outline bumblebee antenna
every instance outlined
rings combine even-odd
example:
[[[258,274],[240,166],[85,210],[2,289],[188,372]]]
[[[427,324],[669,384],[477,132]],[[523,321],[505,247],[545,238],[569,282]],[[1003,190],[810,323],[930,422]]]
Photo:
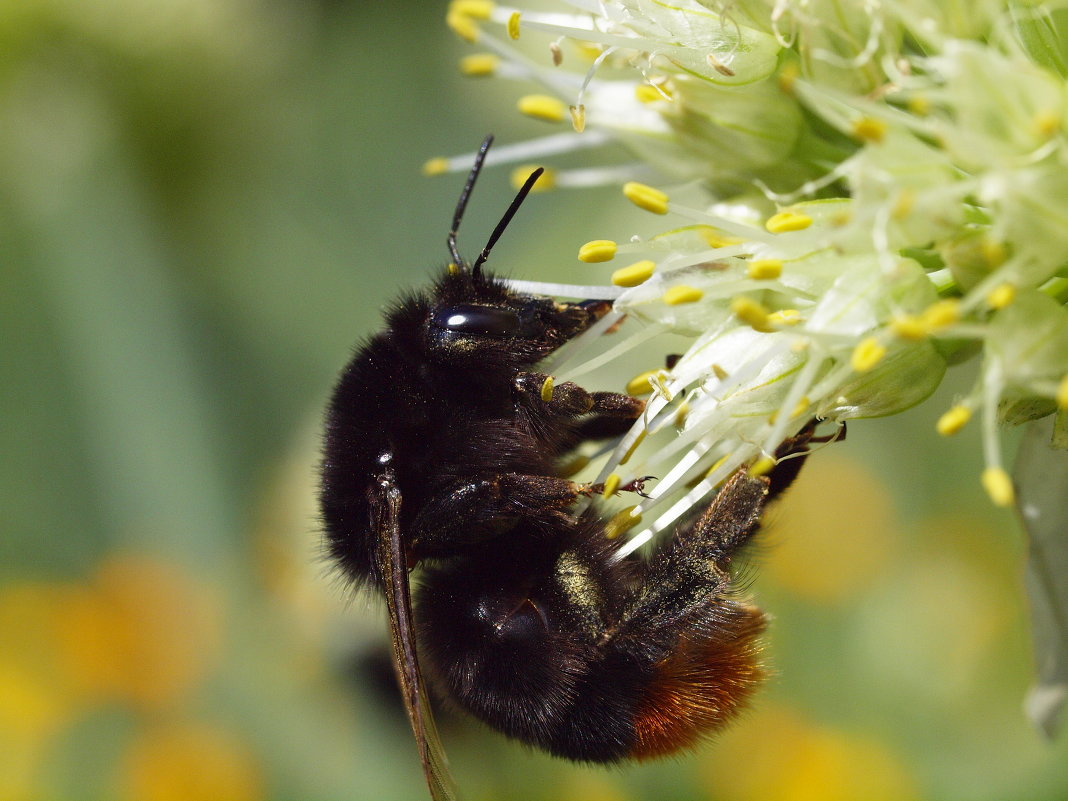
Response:
[[[460,269],[464,267],[464,262],[458,253],[456,241],[458,229],[465,211],[469,196],[482,169],[487,152],[493,142],[494,138],[490,133],[483,141],[476,154],[473,166],[468,176],[460,196],[455,210],[451,228],[447,240],[448,247],[454,264]]]
[[[498,240],[531,190],[538,179],[544,172],[544,168],[538,167],[528,177],[492,233],[487,243],[474,263],[472,270],[473,278],[481,278],[481,267],[487,259],[492,248]]]

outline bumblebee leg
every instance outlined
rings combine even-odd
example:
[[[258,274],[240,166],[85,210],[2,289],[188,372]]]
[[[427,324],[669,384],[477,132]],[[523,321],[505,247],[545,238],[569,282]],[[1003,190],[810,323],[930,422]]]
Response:
[[[572,382],[552,383],[551,376],[542,373],[522,372],[516,375],[513,383],[520,396],[530,405],[543,404],[549,411],[566,416],[578,416],[589,413],[635,420],[645,408],[645,401],[626,395],[607,392],[589,392]]]
[[[471,480],[463,480],[440,488],[430,495],[430,499],[417,513],[411,528],[413,550],[421,557],[454,551],[457,545],[472,544],[494,537],[511,528],[521,518],[536,522],[558,524],[569,519],[566,510],[581,495],[587,493],[587,486],[566,479],[546,476],[507,473]]]
[[[643,676],[641,690],[634,693],[627,712],[634,735],[626,756],[639,759],[664,755],[690,746],[731,719],[762,680],[759,637],[766,623],[761,611],[737,598],[727,568],[731,555],[755,533],[767,494],[767,481],[738,472],[696,522],[659,549],[637,575],[630,596],[623,601],[621,617],[605,631],[599,646],[605,664],[617,675]]]

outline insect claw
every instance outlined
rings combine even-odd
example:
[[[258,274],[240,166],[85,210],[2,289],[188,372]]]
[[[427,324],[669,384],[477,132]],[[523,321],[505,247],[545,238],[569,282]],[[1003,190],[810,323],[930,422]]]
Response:
[[[643,476],[643,477],[635,479],[619,489],[622,491],[630,491],[635,493],[644,498],[651,498],[651,496],[644,491],[644,486],[647,481],[656,480],[656,476]]]

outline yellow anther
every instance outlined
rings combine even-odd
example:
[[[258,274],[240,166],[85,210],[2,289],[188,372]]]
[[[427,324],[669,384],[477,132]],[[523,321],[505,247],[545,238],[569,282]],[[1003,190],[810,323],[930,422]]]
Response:
[[[782,272],[783,261],[778,259],[758,259],[749,262],[747,273],[749,278],[756,280],[771,280],[779,278]]]
[[[732,299],[730,306],[732,313],[745,323],[757,331],[766,332],[770,330],[768,310],[761,304],[746,296],[739,296]]]
[[[911,341],[917,341],[926,338],[928,334],[928,328],[921,317],[914,315],[901,315],[892,319],[889,325],[890,331],[899,338]]]
[[[460,60],[460,70],[463,75],[470,77],[479,77],[492,76],[497,70],[500,63],[500,59],[496,54],[490,53],[478,53],[465,56]]]
[[[712,52],[706,53],[706,62],[718,72],[727,77],[732,77],[736,75],[735,71],[717,57]]]
[[[475,20],[469,15],[453,11],[449,11],[446,15],[446,25],[455,33],[467,42],[472,43],[477,41],[479,34],[479,28]]]
[[[1004,243],[999,240],[989,237],[983,237],[980,243],[980,250],[985,261],[989,269],[993,270],[1001,266],[1006,260],[1008,255]]]
[[[621,483],[621,479],[619,475],[615,473],[610,473],[604,481],[602,497],[609,498],[615,494]]]
[[[434,176],[446,173],[449,167],[449,160],[443,157],[436,157],[428,160],[422,165],[422,173],[427,176]]]
[[[886,347],[873,337],[870,337],[861,341],[852,352],[851,365],[856,372],[865,372],[874,368],[885,356],[887,351]]]
[[[1059,383],[1055,396],[1056,403],[1060,409],[1064,410],[1068,409],[1068,374]]]
[[[662,299],[665,304],[670,305],[679,305],[693,303],[698,301],[704,296],[703,290],[685,285],[678,285],[670,288],[663,294]]]
[[[891,211],[892,219],[899,220],[903,219],[909,215],[914,207],[916,194],[911,189],[905,188],[898,193]]]
[[[591,460],[588,456],[582,454],[578,454],[560,466],[558,470],[561,477],[568,478],[575,475],[588,466]]]
[[[540,390],[540,394],[541,400],[547,403],[552,401],[554,392],[554,378],[551,376],[547,376]]]
[[[729,376],[729,374],[722,366],[717,363],[713,363],[711,366],[713,373],[718,380],[722,381],[726,380]]]
[[[681,428],[685,422],[690,410],[689,405],[687,401],[683,401],[678,407],[673,418],[673,425],[677,428]]]
[[[656,266],[654,262],[650,260],[642,260],[625,267],[616,270],[612,273],[611,280],[614,285],[625,287],[631,287],[639,285],[649,279],[653,274]]]
[[[523,186],[526,181],[539,165],[524,165],[514,169],[510,176],[510,183],[514,189],[518,189]],[[554,188],[556,175],[555,171],[551,169],[545,169],[532,186],[531,191],[536,193],[548,191]]]
[[[987,304],[993,309],[1002,309],[1011,304],[1016,296],[1016,288],[1013,284],[1006,282],[994,288],[986,297]]]
[[[808,396],[802,396],[798,401],[790,415],[791,419],[795,419],[805,413],[811,405],[811,402]]]
[[[796,63],[791,62],[785,65],[779,74],[778,79],[780,89],[787,94],[792,94],[796,81],[799,76],[799,69]]]
[[[664,95],[655,87],[649,84],[640,84],[635,87],[635,96],[638,101],[644,103],[651,103],[663,100],[665,99]]]
[[[922,320],[930,332],[936,332],[944,329],[956,323],[960,318],[960,304],[959,300],[951,298],[937,301],[922,312]]]
[[[563,52],[558,43],[556,42],[551,42],[549,46],[552,61],[555,66],[561,66],[563,59]]]
[[[1043,139],[1048,139],[1057,134],[1061,127],[1061,120],[1060,115],[1049,110],[1038,112],[1035,117],[1032,123],[1032,127],[1036,135]]]
[[[629,447],[623,456],[619,459],[619,465],[623,465],[627,463],[641,444],[646,438],[648,433],[648,429],[642,429],[634,441]]]
[[[553,96],[533,94],[521,97],[516,106],[520,112],[531,117],[551,122],[561,122],[565,117],[567,108],[563,102]]]
[[[663,371],[657,371],[654,375],[650,376],[648,380],[654,391],[657,392],[669,403],[674,400],[675,396],[670,390],[667,383],[667,374]]]
[[[796,325],[802,322],[803,318],[800,312],[795,309],[784,309],[770,313],[767,317],[767,323],[772,326],[791,326]]]
[[[651,394],[652,388],[649,379],[657,375],[658,370],[651,370],[642,373],[634,377],[626,384],[625,391],[628,395],[637,396]]]
[[[642,519],[640,513],[635,513],[637,506],[633,505],[625,508],[614,515],[605,523],[605,537],[608,539],[614,539],[640,523]]]
[[[703,225],[697,225],[694,228],[711,248],[717,248],[740,244],[746,240],[741,238],[724,234],[713,226]]]
[[[770,472],[775,467],[775,460],[770,457],[762,457],[752,464],[748,470],[748,475],[752,478],[757,478]]]
[[[995,505],[1005,507],[1012,505],[1015,496],[1014,489],[1011,479],[1006,471],[999,467],[988,467],[981,473],[981,483]]]
[[[582,103],[578,105],[572,105],[568,107],[573,129],[578,133],[583,133],[585,126],[585,107]]]
[[[615,257],[618,247],[616,242],[609,240],[592,240],[581,246],[578,253],[578,259],[583,262],[588,263],[596,263],[609,261]]]
[[[658,214],[667,214],[668,197],[666,193],[644,184],[636,182],[629,182],[623,185],[623,194],[633,203],[643,209]]]
[[[509,36],[512,40],[517,40],[520,36],[520,12],[516,11],[511,14],[508,20],[506,28]]]
[[[876,118],[864,116],[854,120],[851,127],[853,136],[857,139],[866,142],[877,143],[882,142],[885,137],[887,129],[887,124],[882,120]]]
[[[813,222],[812,218],[807,215],[794,212],[786,211],[775,214],[766,221],[765,226],[766,230],[772,233],[782,233],[802,230],[810,226]]]
[[[709,478],[719,469],[725,464],[729,457],[729,454],[725,454],[716,461],[706,472],[703,477],[705,479]]]
[[[957,433],[967,424],[972,415],[971,409],[964,405],[959,404],[952,407],[941,416],[937,422],[936,429],[939,434],[947,437]]]
[[[449,13],[461,14],[479,20],[488,20],[496,4],[490,0],[452,0],[448,8]]]
[[[919,116],[926,116],[930,111],[930,101],[925,95],[919,94],[915,94],[910,97],[907,102],[907,109],[913,114]]]
[[[593,62],[604,53],[604,47],[598,43],[585,40],[573,40],[573,44],[580,55],[588,61]]]

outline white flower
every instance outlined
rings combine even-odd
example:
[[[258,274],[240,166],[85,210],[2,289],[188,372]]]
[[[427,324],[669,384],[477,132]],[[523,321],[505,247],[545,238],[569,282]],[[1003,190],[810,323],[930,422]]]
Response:
[[[612,257],[623,266],[611,274],[617,310],[648,323],[637,341],[663,329],[688,334],[693,344],[672,368],[653,372],[650,411],[614,452],[601,477],[619,469],[662,474],[653,497],[634,513],[659,512],[649,532],[662,528],[742,463],[766,470],[777,446],[814,416],[834,421],[896,413],[921,401],[939,384],[948,362],[971,356],[982,360],[977,385],[940,420],[939,433],[951,435],[977,413],[984,431],[984,485],[997,504],[1013,503],[1013,487],[1004,469],[997,425],[1034,419],[1068,407],[1068,144],[1065,138],[1066,89],[1056,27],[1041,7],[982,0],[960,15],[957,5],[916,0],[839,3],[828,0],[679,0],[669,5],[648,0],[570,0],[538,11],[459,1],[450,6],[450,25],[504,59],[501,74],[540,80],[555,97],[521,104],[527,113],[572,124],[573,131],[501,149],[497,160],[542,161],[559,152],[619,140],[640,159],[640,164],[557,173],[556,186],[643,180],[665,187],[699,179],[703,195],[684,204],[645,184],[626,184],[628,198],[668,220],[663,235],[610,248],[591,246],[581,258],[594,263]],[[675,428],[678,436],[656,451],[640,446],[650,431]],[[438,167],[464,168],[463,157]]]

